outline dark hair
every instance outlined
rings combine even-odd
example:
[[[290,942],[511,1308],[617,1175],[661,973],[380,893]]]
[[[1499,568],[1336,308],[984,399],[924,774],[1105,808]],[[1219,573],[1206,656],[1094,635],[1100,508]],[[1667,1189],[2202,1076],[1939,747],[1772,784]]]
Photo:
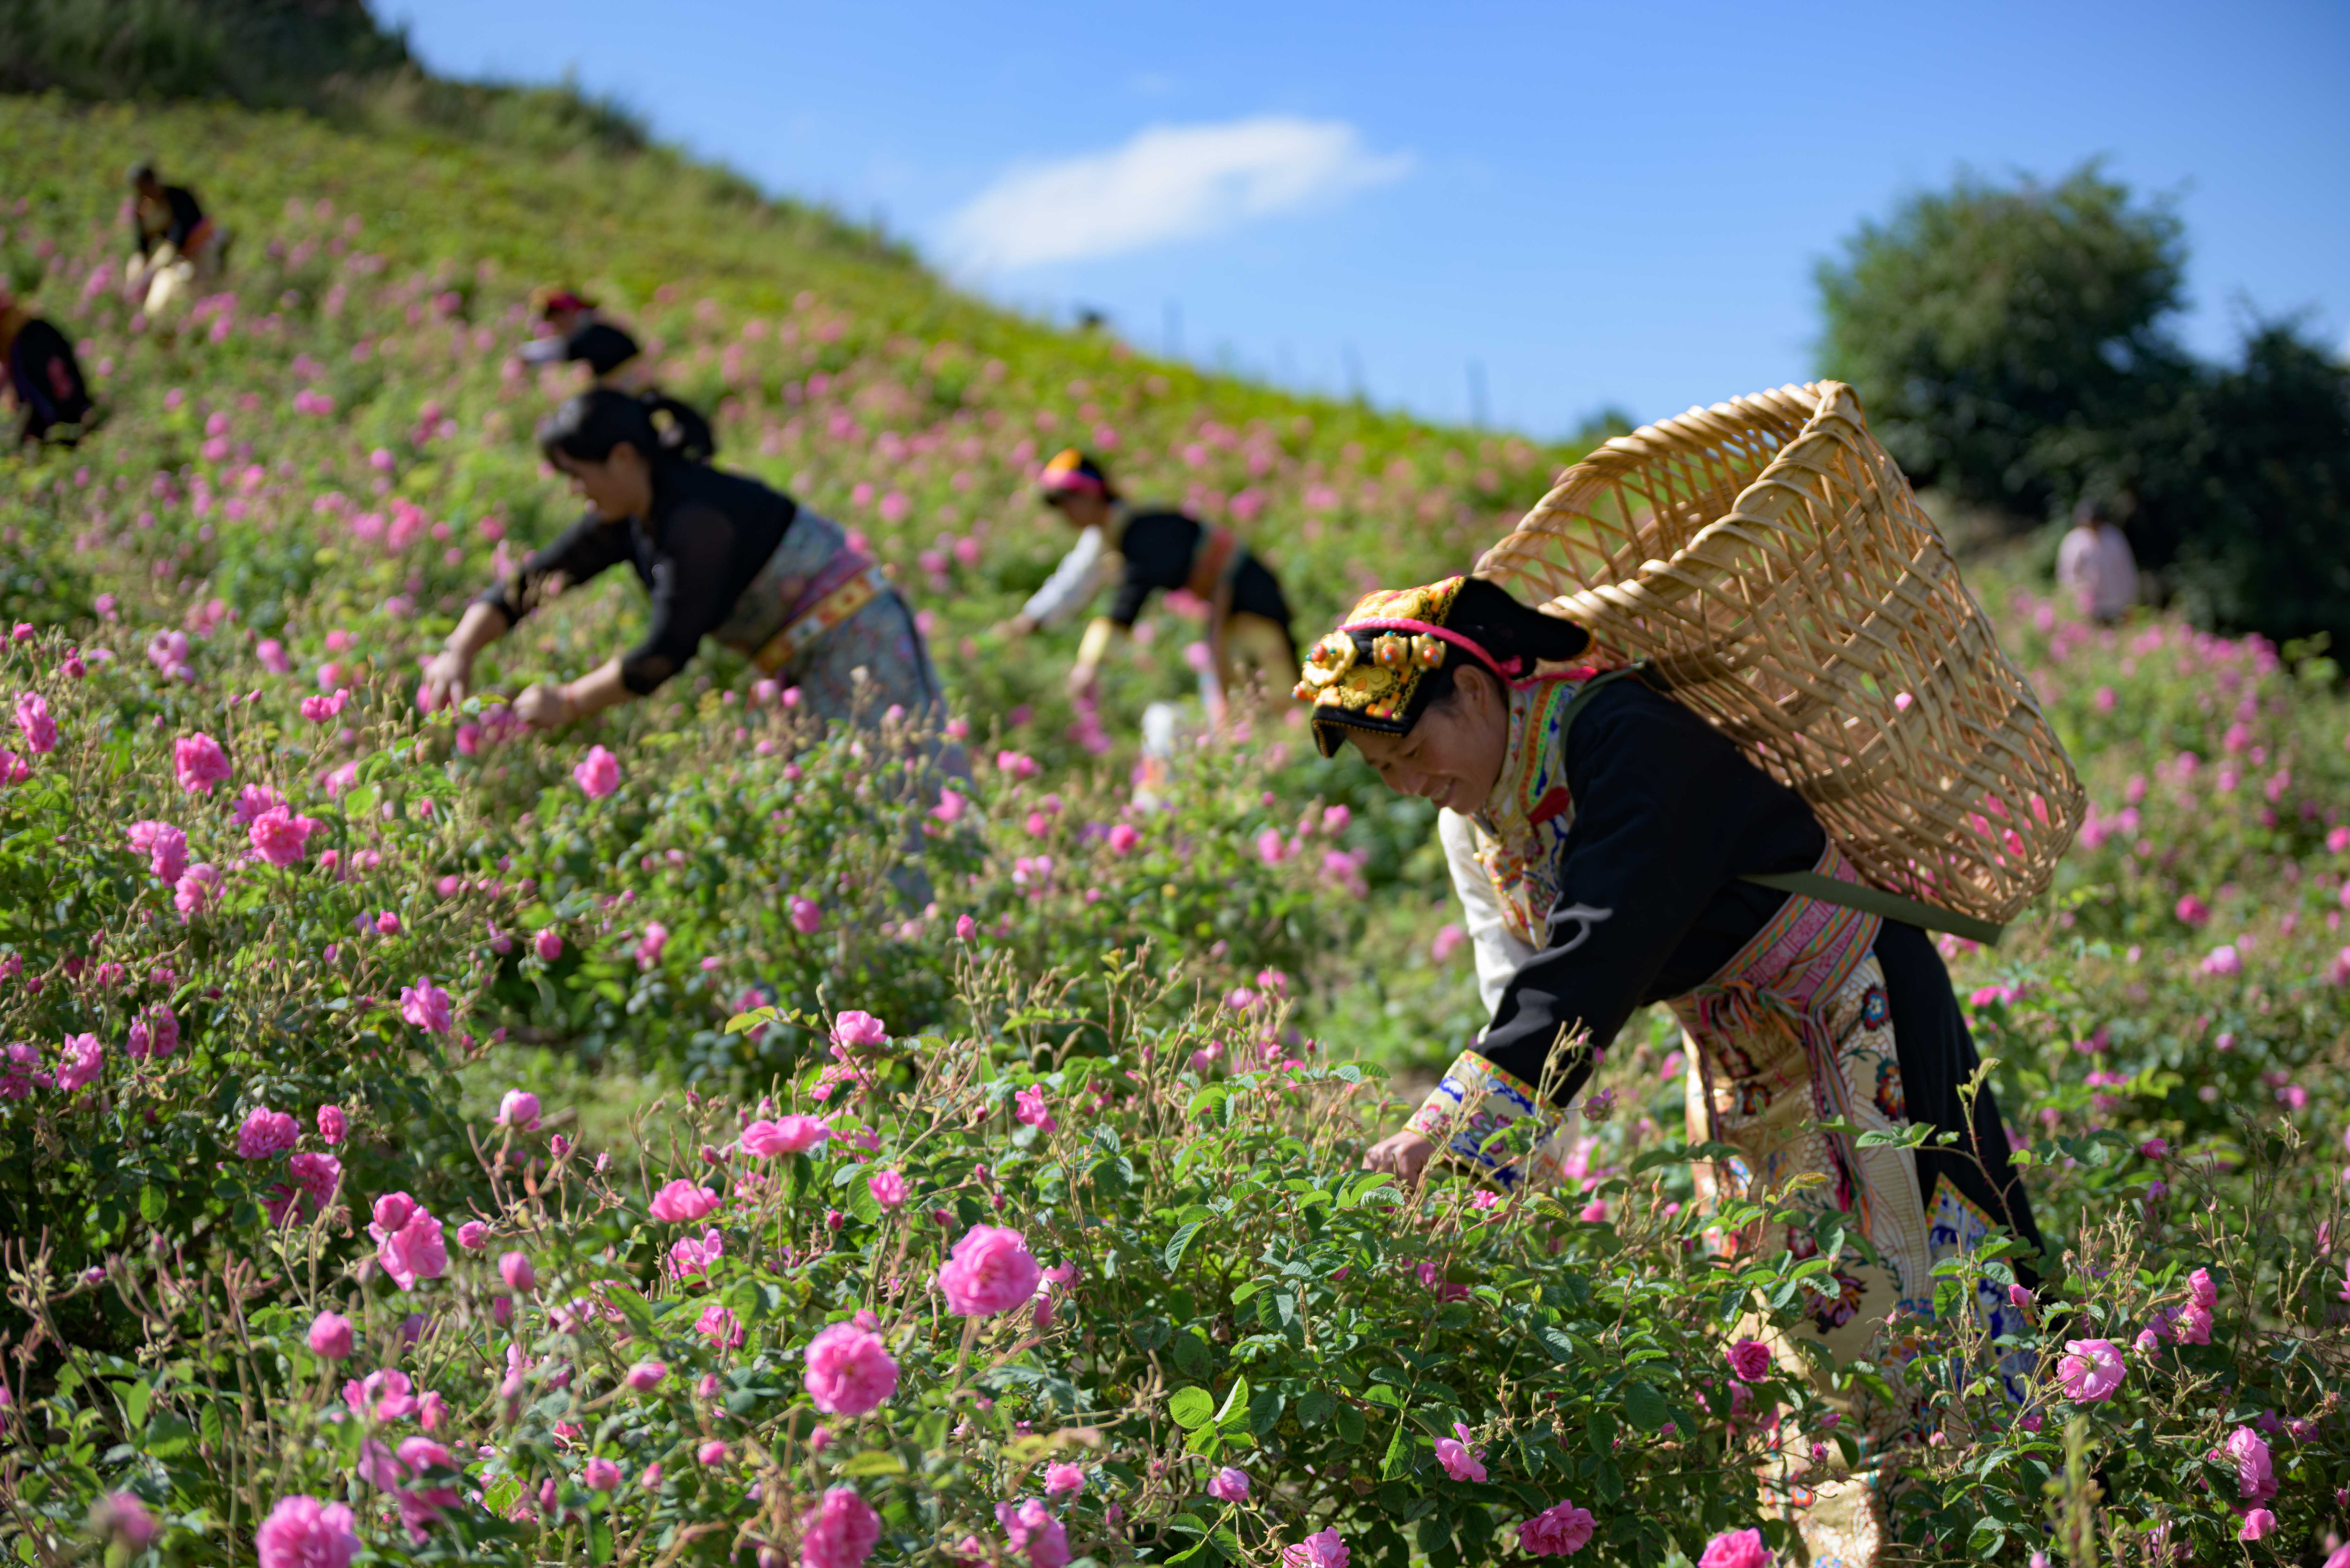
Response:
[[[598,464],[608,460],[618,446],[628,443],[650,462],[662,455],[663,449],[645,403],[633,394],[608,388],[594,388],[568,399],[538,425],[536,435],[540,449],[551,462],[559,456]]]
[[[2101,498],[2088,497],[2079,501],[2074,507],[2074,520],[2077,526],[2113,522],[2112,508]]]
[[[156,165],[149,161],[142,161],[133,166],[129,174],[130,182],[136,188],[159,180]]]
[[[1591,637],[1580,625],[1526,607],[1497,584],[1473,576],[1461,585],[1445,628],[1481,645],[1506,670],[1515,658],[1522,675],[1531,675],[1537,661],[1557,662],[1575,658],[1588,648]],[[1463,668],[1485,669],[1471,656],[1455,648],[1442,665],[1425,673],[1415,694],[1413,722],[1430,708],[1450,702],[1457,694],[1455,674]]]

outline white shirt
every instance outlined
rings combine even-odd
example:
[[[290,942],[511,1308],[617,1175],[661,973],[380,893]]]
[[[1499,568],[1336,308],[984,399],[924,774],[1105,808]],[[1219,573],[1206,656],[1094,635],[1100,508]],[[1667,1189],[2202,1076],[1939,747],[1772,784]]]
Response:
[[[1482,865],[1476,859],[1477,830],[1470,818],[1447,809],[1440,811],[1439,834],[1455,890],[1462,908],[1464,925],[1471,940],[1481,996],[1490,1020],[1510,979],[1536,955],[1534,948],[1515,936],[1505,924],[1500,900]]]
[[[1055,626],[1091,601],[1117,571],[1117,556],[1108,550],[1099,527],[1087,527],[1050,576],[1028,599],[1022,613],[1041,628]]]
[[[2120,527],[2083,525],[2069,531],[2060,545],[2056,568],[2058,584],[2074,595],[2082,613],[2100,620],[2119,617],[2137,601],[2137,567],[2126,536]]]

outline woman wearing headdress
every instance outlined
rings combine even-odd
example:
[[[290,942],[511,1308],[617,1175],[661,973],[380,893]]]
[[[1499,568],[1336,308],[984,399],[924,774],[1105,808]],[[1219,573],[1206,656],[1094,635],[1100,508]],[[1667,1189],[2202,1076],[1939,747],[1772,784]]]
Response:
[[[704,636],[741,652],[768,674],[797,688],[802,710],[817,718],[877,727],[892,714],[922,722],[938,717],[941,692],[925,645],[907,606],[874,562],[852,547],[838,525],[754,480],[683,460],[662,442],[639,397],[603,387],[571,398],[538,429],[540,449],[592,508],[586,517],[477,597],[424,676],[426,703],[466,697],[476,655],[541,604],[619,565],[630,566],[651,596],[650,623],[638,645],[576,680],[532,685],[515,703],[519,717],[539,728],[554,727],[655,691],[694,657]]]
[[[54,437],[70,445],[90,426],[93,405],[73,347],[62,332],[11,296],[5,284],[0,284],[0,367],[5,367],[5,383],[20,413],[19,444]]]
[[[1455,888],[1468,911],[1492,1022],[1400,1131],[1374,1146],[1365,1163],[1410,1181],[1439,1151],[1505,1186],[1557,1174],[1571,1106],[1635,1009],[1659,1002],[1672,1008],[1687,1037],[1689,1137],[1738,1149],[1700,1184],[1719,1197],[1766,1192],[1852,1218],[1885,1266],[1842,1254],[1808,1298],[1806,1328],[1844,1359],[1902,1357],[1895,1317],[1932,1317],[1935,1262],[2002,1229],[2040,1244],[1991,1091],[1964,1094],[1980,1064],[1939,955],[1921,928],[1843,903],[1859,878],[1802,798],[1762,772],[1711,725],[1632,672],[1578,665],[1591,640],[1578,625],[1527,608],[1493,582],[1456,576],[1427,587],[1369,595],[1309,653],[1298,688],[1325,756],[1350,740],[1392,789],[1436,803]],[[1784,1460],[1813,1557],[1874,1563],[1887,1542],[1882,1494],[1870,1473],[1918,1413],[1854,1410],[1864,1449],[1860,1472],[1811,1471],[1798,1453]],[[1837,1118],[1866,1132],[1927,1123],[1951,1142],[1869,1148],[1815,1124]],[[1815,1255],[1812,1228],[1800,1223],[1727,1238],[1732,1250]],[[2015,1310],[1988,1291],[1977,1307],[1994,1336]],[[1791,893],[1748,878],[1803,872],[1813,893]],[[1783,1345],[1782,1367],[1803,1376],[1804,1361]]]
[[[1046,462],[1039,480],[1041,500],[1079,535],[1073,548],[1006,628],[1016,637],[1061,623],[1088,604],[1107,583],[1116,584],[1109,610],[1091,620],[1067,679],[1071,692],[1087,696],[1094,691],[1102,661],[1116,639],[1130,634],[1153,593],[1183,589],[1207,604],[1210,660],[1201,683],[1213,715],[1234,685],[1253,671],[1276,690],[1297,659],[1288,604],[1272,570],[1229,529],[1168,508],[1129,508],[1096,460],[1069,448]]]
[[[533,291],[532,306],[543,332],[518,349],[518,358],[531,365],[580,363],[589,369],[593,386],[612,388],[637,395],[644,401],[665,446],[691,462],[707,462],[716,453],[716,440],[707,419],[691,406],[659,391],[635,337],[603,315],[597,305],[568,287],[547,286]]]

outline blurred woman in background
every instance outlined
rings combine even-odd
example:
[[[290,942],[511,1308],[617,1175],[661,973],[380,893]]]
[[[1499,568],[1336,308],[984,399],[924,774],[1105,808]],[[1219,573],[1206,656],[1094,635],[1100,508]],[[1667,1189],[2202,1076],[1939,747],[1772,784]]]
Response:
[[[913,615],[874,562],[850,546],[839,526],[756,481],[683,460],[656,431],[645,400],[622,390],[600,387],[570,399],[538,429],[540,449],[591,507],[590,514],[476,598],[425,674],[422,695],[429,706],[468,695],[475,657],[537,607],[619,565],[629,566],[650,595],[651,622],[635,647],[573,681],[533,684],[515,703],[518,716],[537,728],[554,728],[655,691],[692,659],[706,636],[743,654],[770,676],[797,688],[801,711],[817,718],[874,728],[892,716],[927,723],[942,717],[941,688]]]
[[[531,303],[544,332],[518,349],[518,358],[534,366],[579,362],[589,369],[593,386],[612,388],[638,395],[645,403],[661,442],[676,454],[692,462],[708,462],[717,452],[715,434],[707,419],[689,405],[660,393],[654,385],[651,369],[633,337],[601,314],[597,306],[568,287],[547,286],[534,291]]]
[[[51,439],[70,446],[91,426],[94,409],[73,346],[61,331],[13,297],[5,284],[0,284],[0,365],[5,365],[5,386],[20,414],[18,443]]]
[[[212,283],[224,270],[227,236],[185,186],[162,184],[153,164],[142,163],[131,171],[134,256],[126,272],[130,289],[145,288],[143,310],[151,320],[161,320],[173,306],[189,300],[201,286]]]

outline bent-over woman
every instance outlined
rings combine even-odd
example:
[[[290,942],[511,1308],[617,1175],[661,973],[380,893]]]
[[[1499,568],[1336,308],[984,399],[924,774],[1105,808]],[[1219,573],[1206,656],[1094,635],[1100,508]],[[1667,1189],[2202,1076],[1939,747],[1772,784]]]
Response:
[[[1797,1178],[1818,1178],[1791,1201],[1854,1216],[1885,1266],[1843,1255],[1808,1300],[1806,1329],[1846,1362],[1867,1355],[1898,1368],[1908,1355],[1893,1317],[1931,1319],[1936,1262],[2000,1229],[2040,1243],[1989,1089],[1968,1106],[1960,1092],[1979,1061],[1939,954],[1921,928],[1742,878],[1808,870],[1853,885],[1859,879],[1802,798],[1764,774],[1702,719],[1629,673],[1559,667],[1585,653],[1588,634],[1482,579],[1455,577],[1420,587],[1371,594],[1309,652],[1298,687],[1325,756],[1350,740],[1391,788],[1443,807],[1450,867],[1474,930],[1492,1021],[1404,1127],[1369,1150],[1366,1163],[1411,1180],[1439,1150],[1507,1186],[1553,1169],[1568,1139],[1565,1113],[1637,1007],[1670,1006],[1686,1034],[1689,1136],[1740,1150],[1700,1181],[1711,1196],[1783,1190]],[[1882,1449],[1913,1433],[1922,1412],[1844,1406],[1863,1444],[1859,1470],[1810,1466],[1790,1443],[1781,1475],[1813,1561],[1877,1563],[1887,1542]],[[1864,1147],[1815,1124],[1836,1118],[1866,1131],[1925,1124],[1958,1135],[1950,1147]],[[1807,1224],[1724,1238],[1731,1250],[1817,1254]],[[1985,1293],[1978,1307],[1994,1336],[2014,1317],[2005,1297]],[[1807,1362],[1782,1345],[1785,1373],[1803,1377]],[[1586,1031],[1589,1048],[1559,1047]]]
[[[89,427],[94,406],[71,342],[55,326],[10,296],[5,284],[0,284],[0,366],[5,366],[5,384],[20,414],[19,444],[54,438],[70,446]]]
[[[662,443],[639,397],[600,387],[570,399],[539,428],[540,449],[590,506],[590,514],[476,598],[424,675],[427,701],[464,699],[476,655],[538,606],[617,566],[629,565],[650,595],[650,623],[635,647],[574,681],[534,684],[515,702],[518,716],[536,727],[554,727],[655,691],[694,657],[704,636],[743,653],[770,675],[799,689],[802,709],[818,718],[875,727],[893,708],[917,722],[938,718],[941,692],[924,642],[905,603],[872,560],[850,546],[840,526],[756,481],[683,460]]]

